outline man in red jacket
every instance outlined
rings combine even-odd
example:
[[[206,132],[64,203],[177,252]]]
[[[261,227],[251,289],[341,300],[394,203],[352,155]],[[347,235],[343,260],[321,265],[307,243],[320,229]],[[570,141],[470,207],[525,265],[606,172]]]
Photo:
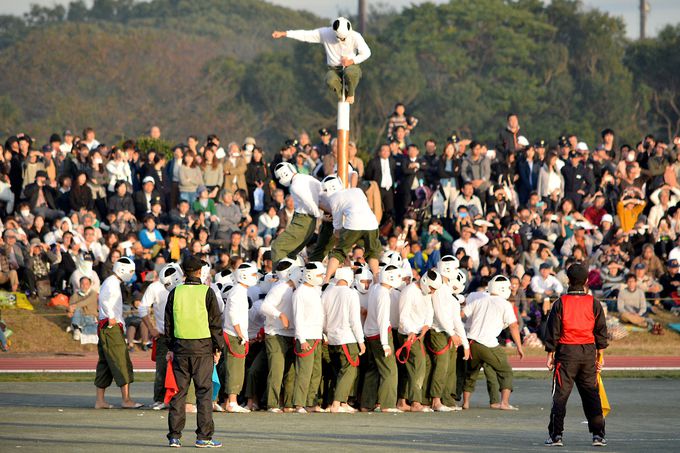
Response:
[[[588,268],[581,264],[573,264],[567,270],[569,285],[568,293],[560,297],[553,306],[548,319],[545,343],[545,348],[548,354],[547,367],[554,372],[552,392],[553,402],[548,429],[550,437],[544,442],[548,446],[563,446],[564,421],[568,399],[575,382],[581,397],[584,411],[592,437],[592,446],[606,446],[605,425],[597,380],[597,375],[602,366],[603,351],[607,346],[607,332],[605,316],[600,303],[594,299],[592,295],[586,293],[586,285],[588,274]]]

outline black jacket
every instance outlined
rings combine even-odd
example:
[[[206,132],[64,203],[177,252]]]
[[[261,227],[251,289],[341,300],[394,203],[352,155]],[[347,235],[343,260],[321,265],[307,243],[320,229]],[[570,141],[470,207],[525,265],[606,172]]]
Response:
[[[208,314],[208,320],[211,338],[201,339],[177,339],[174,335],[174,321],[173,312],[175,288],[169,293],[165,311],[165,331],[166,343],[170,351],[177,355],[190,356],[202,356],[211,355],[217,351],[222,351],[226,345],[222,333],[222,317],[217,300],[217,297],[212,289],[208,289],[204,300]],[[196,285],[201,284],[198,278],[188,276],[184,284],[191,285]]]
[[[379,187],[382,180],[382,168],[379,155],[370,160],[366,166],[364,174],[364,179],[370,181],[375,181]],[[397,183],[396,176],[396,165],[395,160],[391,157],[389,157],[389,166],[392,179],[393,185]]]
[[[592,298],[592,304],[582,305],[574,306],[570,313],[564,313],[563,306],[562,297],[575,296],[582,296],[586,294],[578,291],[574,291],[570,288],[569,292],[558,299],[553,305],[548,318],[544,341],[545,349],[548,353],[556,350],[565,332],[565,316],[571,316],[570,324],[575,324],[579,322],[583,322],[584,316],[580,316],[580,312],[586,312],[591,310],[594,317],[594,324],[592,332],[594,339],[594,344],[598,350],[608,347],[606,320],[601,304],[594,298]]]
[[[134,214],[135,210],[134,207],[134,203],[131,196],[126,193],[124,197],[121,197],[116,193],[109,199],[108,204],[108,213],[117,213],[123,211],[128,211]]]
[[[28,203],[32,207],[36,207],[39,194],[40,188],[37,183],[34,182],[26,186],[24,190],[24,195]],[[47,206],[51,209],[57,209],[57,205],[56,201],[58,197],[57,190],[47,185],[42,187],[44,196]]]
[[[134,211],[135,215],[138,219],[142,219],[148,211],[146,197],[143,190],[135,192],[133,197],[134,205]],[[158,190],[154,188],[151,194],[151,201],[157,200],[160,201],[163,212],[165,209],[163,201],[163,198]]]
[[[588,168],[581,164],[575,167],[571,163],[567,163],[562,169],[561,172],[564,178],[564,187],[565,195],[573,194],[581,190],[585,191],[586,195],[593,193],[595,187],[592,173]]]
[[[92,192],[87,184],[82,186],[73,186],[69,192],[69,206],[71,210],[76,211],[83,207],[87,209],[88,211],[93,209],[94,203]]]

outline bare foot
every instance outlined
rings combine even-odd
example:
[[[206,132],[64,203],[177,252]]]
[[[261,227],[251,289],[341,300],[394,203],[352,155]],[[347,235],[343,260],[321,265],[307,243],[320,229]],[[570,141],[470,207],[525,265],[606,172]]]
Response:
[[[495,409],[499,409],[501,408],[501,404],[499,403],[492,403],[494,404],[490,404],[490,408]]]
[[[353,96],[347,96],[346,98],[346,102],[349,104],[353,104],[355,99],[355,97]]]
[[[411,410],[411,406],[405,403],[402,403],[397,405],[397,409],[398,409],[404,412],[410,412]]]
[[[112,409],[115,407],[112,405],[105,401],[97,401],[95,404],[94,408],[97,409]]]
[[[131,400],[127,401],[125,401],[121,403],[121,408],[130,409],[136,409],[140,408],[144,406],[142,403],[137,403]]]
[[[468,410],[470,407],[468,402],[466,402],[462,405],[462,409],[464,410]]]
[[[502,404],[500,405],[499,405],[498,409],[508,411],[517,411],[520,409],[516,407],[509,404]]]

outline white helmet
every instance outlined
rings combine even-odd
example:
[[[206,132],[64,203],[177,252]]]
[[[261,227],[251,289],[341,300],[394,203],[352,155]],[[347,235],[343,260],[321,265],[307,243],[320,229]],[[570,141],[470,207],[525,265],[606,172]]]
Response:
[[[355,270],[354,281],[353,287],[362,294],[366,294],[370,286],[373,282],[373,276],[370,270],[367,266],[360,266]],[[365,284],[365,282],[368,281],[368,285]]]
[[[340,40],[344,40],[349,35],[352,30],[351,24],[349,20],[343,17],[339,17],[333,21],[332,21],[331,25],[336,34],[337,38]]]
[[[211,268],[212,270],[211,264],[207,261],[206,260],[206,264],[201,267],[200,272],[200,279],[201,283],[202,283],[209,286],[211,282]]]
[[[304,273],[304,267],[295,265],[295,266],[291,267],[289,272],[286,278],[287,281],[293,282],[294,286],[298,287],[303,283]]]
[[[459,268],[460,264],[458,259],[452,255],[446,255],[440,259],[440,260],[437,264],[437,269],[442,276],[450,280],[456,276],[455,271]]]
[[[443,285],[443,281],[442,277],[440,273],[434,269],[429,269],[421,278],[420,283],[420,287],[423,295],[427,295],[431,293],[431,288],[435,290],[439,289]]]
[[[349,267],[339,267],[335,273],[335,277],[336,281],[344,280],[350,286],[354,281],[354,274],[353,270]]]
[[[159,280],[165,287],[169,292],[181,283],[184,276],[183,272],[179,264],[174,262],[168,264],[162,268],[160,272],[160,276]]]
[[[303,276],[303,281],[308,284],[312,286],[321,286],[323,283],[325,273],[325,269],[322,263],[314,261],[309,263],[304,267]]]
[[[344,189],[344,184],[340,177],[334,174],[325,177],[322,181],[322,186],[326,194],[326,195],[330,196]]]
[[[282,162],[277,164],[274,171],[274,175],[278,180],[280,184],[287,187],[290,186],[292,180],[294,175],[297,174],[297,169],[291,163],[287,162]]]
[[[288,279],[290,272],[296,265],[295,261],[289,258],[285,258],[280,260],[277,265],[275,269],[276,275],[279,281],[284,281]]]
[[[235,272],[235,278],[236,282],[245,286],[250,287],[257,285],[259,279],[258,270],[256,266],[251,263],[244,263],[239,266]]]
[[[491,295],[499,296],[507,300],[511,295],[511,285],[510,281],[506,276],[502,275],[496,275],[489,281],[487,289]]]
[[[402,270],[396,266],[388,264],[381,270],[379,278],[381,284],[386,284],[393,288],[398,288],[402,281]]]
[[[234,275],[230,269],[225,269],[215,275],[214,280],[216,284],[224,286],[228,284],[229,285],[233,285],[234,280]]]
[[[450,278],[448,283],[452,290],[453,294],[462,294],[466,286],[467,282],[467,276],[465,272],[461,269],[457,269],[454,272],[454,277]]]
[[[272,273],[274,272],[270,272],[266,274],[261,278],[259,285],[261,292],[264,294],[268,293],[272,286],[274,282],[278,281],[276,274]]]
[[[114,263],[113,268],[113,273],[118,277],[125,283],[130,282],[135,274],[135,265],[133,261],[128,257],[125,256],[120,258]]]
[[[389,250],[384,252],[381,256],[380,261],[386,264],[391,264],[401,268],[403,260],[399,252]]]

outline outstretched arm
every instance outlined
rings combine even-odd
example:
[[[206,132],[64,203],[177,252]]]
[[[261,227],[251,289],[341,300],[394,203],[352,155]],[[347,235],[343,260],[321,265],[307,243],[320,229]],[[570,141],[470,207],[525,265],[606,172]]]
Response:
[[[271,36],[275,39],[279,39],[285,37],[305,42],[314,43],[321,43],[321,29],[317,29],[313,30],[300,30],[278,31],[274,31]]]

